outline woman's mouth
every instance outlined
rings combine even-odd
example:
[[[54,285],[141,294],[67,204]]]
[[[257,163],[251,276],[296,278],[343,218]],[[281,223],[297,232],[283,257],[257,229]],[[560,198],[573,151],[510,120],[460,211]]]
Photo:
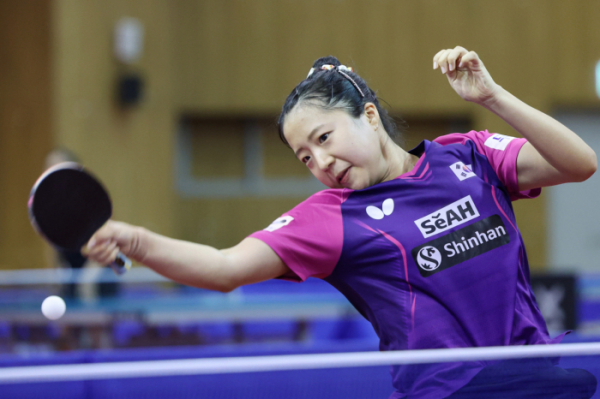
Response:
[[[352,167],[348,167],[348,168],[341,172],[337,177],[338,183],[343,186],[348,182],[349,178],[349,171],[351,168]]]

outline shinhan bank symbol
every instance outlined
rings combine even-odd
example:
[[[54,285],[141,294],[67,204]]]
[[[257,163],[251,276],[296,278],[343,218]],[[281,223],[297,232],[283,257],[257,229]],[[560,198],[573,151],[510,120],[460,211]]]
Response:
[[[384,201],[383,202],[381,210],[377,207],[371,205],[366,207],[366,212],[370,217],[374,219],[379,220],[384,218],[384,216],[388,216],[393,213],[394,208],[394,204],[393,199],[389,198]]]

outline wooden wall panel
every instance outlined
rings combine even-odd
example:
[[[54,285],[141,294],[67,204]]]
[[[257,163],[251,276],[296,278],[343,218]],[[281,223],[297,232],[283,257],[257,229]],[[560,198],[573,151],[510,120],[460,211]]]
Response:
[[[168,2],[156,0],[120,0],[76,2],[68,0],[54,0],[54,25],[57,33],[54,43],[55,68],[54,83],[56,142],[74,150],[86,165],[102,179],[110,191],[114,203],[115,217],[167,234],[172,234],[173,168],[172,160],[176,120],[173,110],[171,55],[170,6]],[[113,27],[120,17],[137,17],[145,27],[144,53],[138,63],[131,66],[120,65],[113,55]],[[129,109],[121,109],[116,103],[116,80],[122,72],[137,72],[142,76],[145,86],[142,102]]]
[[[191,174],[196,178],[242,178],[244,174],[244,122],[239,120],[209,120],[199,124],[191,124],[190,128],[191,132],[192,161],[191,168]]]
[[[26,204],[31,187],[43,170],[44,158],[52,145],[51,128],[51,91],[50,87],[51,65],[51,43],[50,2],[41,0],[0,1],[0,223],[0,268],[21,268],[38,267],[44,263],[42,241],[34,232],[29,223]]]
[[[277,110],[283,97],[304,77],[313,60],[324,55],[335,54],[344,62],[355,65],[360,73],[393,105],[411,112],[451,111],[470,109],[458,101],[431,70],[431,57],[440,49],[462,45],[479,51],[499,82],[513,86],[516,93],[535,101],[549,91],[559,98],[577,97],[592,100],[593,92],[589,90],[590,64],[598,57],[597,25],[594,21],[599,12],[597,2],[581,0],[567,2],[556,0],[459,0],[451,2],[440,0],[411,0],[366,2],[358,0],[291,1],[261,0],[255,2],[207,0],[202,1],[178,0],[174,9],[175,51],[182,68],[177,81],[182,107],[193,109],[220,109]]]

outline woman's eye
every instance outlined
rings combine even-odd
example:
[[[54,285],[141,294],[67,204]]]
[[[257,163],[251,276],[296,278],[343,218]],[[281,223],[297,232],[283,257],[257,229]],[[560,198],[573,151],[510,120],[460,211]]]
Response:
[[[327,140],[327,139],[329,135],[329,133],[326,133],[322,135],[319,138],[319,143],[322,143]]]

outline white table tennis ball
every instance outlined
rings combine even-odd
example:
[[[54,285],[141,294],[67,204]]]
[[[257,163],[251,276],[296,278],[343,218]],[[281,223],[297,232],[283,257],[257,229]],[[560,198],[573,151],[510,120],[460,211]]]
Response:
[[[53,295],[46,298],[43,302],[41,306],[41,311],[45,317],[51,320],[56,320],[63,316],[66,310],[66,305],[63,299],[58,296]]]

